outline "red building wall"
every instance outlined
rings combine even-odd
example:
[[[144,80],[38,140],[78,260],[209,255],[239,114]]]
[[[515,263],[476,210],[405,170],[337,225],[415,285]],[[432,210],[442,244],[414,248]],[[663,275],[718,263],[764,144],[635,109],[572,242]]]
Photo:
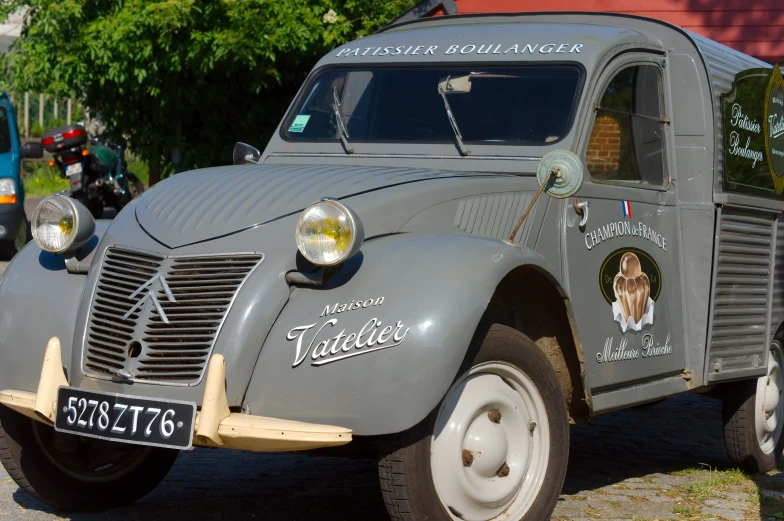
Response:
[[[551,11],[591,11],[616,12],[651,17],[667,21],[769,62],[784,62],[784,0],[546,0],[454,0],[460,14],[490,12]]]

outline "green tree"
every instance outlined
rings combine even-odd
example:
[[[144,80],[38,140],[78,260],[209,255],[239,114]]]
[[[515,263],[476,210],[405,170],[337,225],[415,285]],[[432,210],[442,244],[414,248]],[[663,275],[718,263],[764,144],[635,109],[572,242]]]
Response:
[[[92,0],[0,0],[0,20],[13,10],[28,10],[22,34],[6,57],[6,77],[11,77],[16,91],[46,92],[61,98],[74,97],[101,119],[113,139],[126,142],[151,166],[151,181],[159,174],[230,162],[234,141],[241,140],[263,147],[310,68],[321,55],[342,43],[372,33],[415,4],[416,0]]]

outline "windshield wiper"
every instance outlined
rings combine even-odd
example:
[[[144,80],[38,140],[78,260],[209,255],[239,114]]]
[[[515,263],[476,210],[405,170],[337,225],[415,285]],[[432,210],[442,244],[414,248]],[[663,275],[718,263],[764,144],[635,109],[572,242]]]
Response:
[[[337,87],[333,87],[333,106],[339,134],[342,143],[347,154],[352,154],[354,151],[349,142],[350,137],[341,115],[340,108],[341,107],[338,94]]]
[[[448,118],[454,133],[460,154],[464,156],[470,155],[470,151],[465,146],[463,142],[461,133],[448,101],[444,87],[440,83],[438,89],[438,90],[443,100]],[[449,76],[444,83],[447,91],[450,87]]]

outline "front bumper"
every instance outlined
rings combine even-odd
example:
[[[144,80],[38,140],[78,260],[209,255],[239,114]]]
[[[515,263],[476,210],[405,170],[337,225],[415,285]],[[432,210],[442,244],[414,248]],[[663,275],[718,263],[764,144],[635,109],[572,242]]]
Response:
[[[235,413],[230,412],[225,391],[225,365],[222,355],[216,354],[210,359],[203,402],[195,420],[193,445],[265,452],[298,451],[343,445],[352,441],[352,431],[346,428]],[[34,420],[51,425],[54,421],[57,407],[56,400],[58,387],[68,385],[63,368],[59,339],[53,336],[47,347],[37,392],[14,390],[0,390],[0,403]]]
[[[0,226],[6,230],[0,234],[0,240],[13,240],[15,235],[25,216],[24,210],[24,206],[22,202],[18,202],[13,204],[0,204]]]

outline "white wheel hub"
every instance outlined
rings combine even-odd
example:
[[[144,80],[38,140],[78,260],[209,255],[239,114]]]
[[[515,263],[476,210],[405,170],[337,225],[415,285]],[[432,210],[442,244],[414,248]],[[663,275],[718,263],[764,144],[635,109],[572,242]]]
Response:
[[[549,462],[550,436],[545,404],[532,380],[518,368],[501,362],[492,362],[475,367],[451,388],[439,412],[431,445],[431,469],[436,490],[442,504],[453,520],[476,521],[489,521],[504,513],[504,519],[520,519],[531,507],[541,488]]]
[[[784,424],[784,400],[780,399],[784,387],[784,374],[782,370],[782,363],[784,359],[784,352],[781,345],[778,341],[774,341],[769,354],[768,361],[767,375],[758,379],[755,401],[755,429],[759,445],[763,453],[768,454],[773,452],[781,435]]]

